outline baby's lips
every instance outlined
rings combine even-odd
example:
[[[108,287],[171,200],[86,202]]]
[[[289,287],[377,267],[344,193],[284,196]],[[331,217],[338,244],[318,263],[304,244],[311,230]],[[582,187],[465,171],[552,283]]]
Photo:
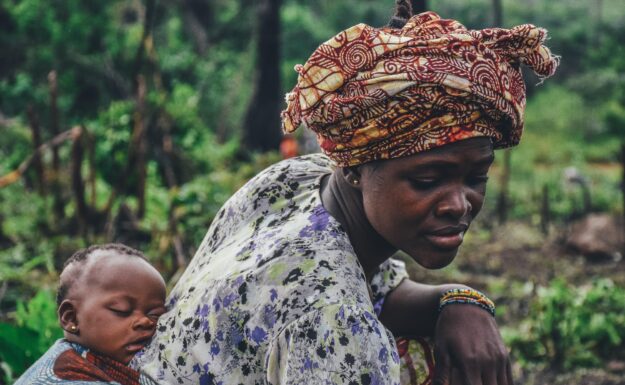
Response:
[[[126,348],[125,346],[126,351],[133,353],[137,353],[138,351],[142,350],[145,345],[145,344],[134,343],[132,344],[126,345]]]
[[[139,351],[145,347],[149,341],[150,341],[151,337],[144,337],[146,338],[139,339],[132,342],[126,345],[125,347],[127,351],[135,353]]]

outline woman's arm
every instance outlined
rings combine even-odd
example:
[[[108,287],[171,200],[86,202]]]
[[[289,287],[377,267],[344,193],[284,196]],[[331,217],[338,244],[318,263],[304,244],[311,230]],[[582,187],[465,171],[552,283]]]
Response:
[[[409,279],[404,279],[399,285],[386,296],[380,317],[383,324],[396,336],[433,336],[438,318],[439,299],[445,291],[455,288],[466,288],[467,286],[456,284],[436,285],[427,285],[418,283]]]
[[[446,384],[459,385],[469,384],[476,385],[513,385],[509,356],[500,335],[495,319],[486,311],[477,306],[466,304],[454,304],[446,306],[439,314],[438,310],[440,295],[450,289],[467,287],[455,284],[432,286],[417,283],[405,278],[400,285],[387,295],[380,317],[383,324],[397,336],[432,336],[434,340],[434,351],[436,362],[434,385],[442,385]],[[454,380],[452,383],[452,371],[454,371]]]

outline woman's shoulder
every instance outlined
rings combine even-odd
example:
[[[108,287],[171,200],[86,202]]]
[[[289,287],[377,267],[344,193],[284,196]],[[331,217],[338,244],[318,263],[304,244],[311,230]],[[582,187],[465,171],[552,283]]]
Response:
[[[285,170],[296,171],[306,171],[307,173],[314,173],[321,174],[331,172],[335,167],[332,161],[325,155],[321,153],[315,153],[311,154],[285,159],[274,164],[268,167],[257,175],[261,176],[266,173],[281,172]]]
[[[327,156],[318,153],[286,159],[270,166],[258,174],[247,183],[244,187],[254,186],[258,191],[273,184],[290,184],[297,183],[297,185],[314,183],[320,177],[333,171],[333,163]]]
[[[213,254],[238,237],[252,239],[259,230],[277,226],[291,220],[297,212],[307,212],[319,204],[319,190],[321,177],[332,171],[331,162],[328,158],[320,154],[313,154],[307,156],[288,159],[271,166],[258,174],[237,191],[220,209],[209,229],[200,250],[207,250],[208,254]]]

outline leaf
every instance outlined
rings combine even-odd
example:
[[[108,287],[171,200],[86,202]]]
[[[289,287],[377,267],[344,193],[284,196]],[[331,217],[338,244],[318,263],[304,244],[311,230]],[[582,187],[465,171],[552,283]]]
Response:
[[[24,327],[20,327],[5,323],[0,323],[0,361],[6,362],[13,372],[13,376],[18,376],[22,373],[33,363],[38,359],[40,354],[39,349],[39,334],[35,331]]]

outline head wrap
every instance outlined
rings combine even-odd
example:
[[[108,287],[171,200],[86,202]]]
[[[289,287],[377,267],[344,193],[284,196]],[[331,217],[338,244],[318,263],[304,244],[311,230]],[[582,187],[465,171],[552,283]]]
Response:
[[[340,166],[351,166],[375,160],[402,157],[460,140],[480,136],[492,137],[495,148],[511,147],[519,142],[523,128],[523,115],[525,107],[525,88],[519,64],[529,65],[536,74],[544,78],[553,75],[559,62],[543,44],[546,38],[546,30],[527,24],[507,29],[469,30],[457,21],[442,19],[432,11],[411,18],[402,29],[374,28],[361,23],[340,33],[317,48],[306,63],[295,68],[299,74],[297,85],[287,96],[287,108],[282,114],[284,132],[294,132],[301,123],[315,132],[322,150]]]

